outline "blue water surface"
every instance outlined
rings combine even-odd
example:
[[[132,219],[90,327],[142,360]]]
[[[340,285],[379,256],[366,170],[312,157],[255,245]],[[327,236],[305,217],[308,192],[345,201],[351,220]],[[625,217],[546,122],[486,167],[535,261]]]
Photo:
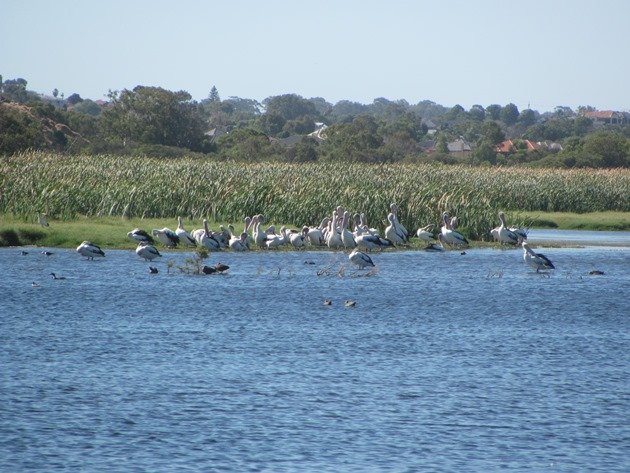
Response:
[[[630,251],[628,247],[544,248],[558,270],[539,275],[523,264],[521,249],[474,249],[436,253],[409,251],[374,253],[375,274],[350,268],[344,252],[280,251],[211,254],[207,264],[223,262],[231,267],[225,275],[191,276],[177,270],[193,253],[166,250],[155,275],[133,251],[106,250],[106,258],[89,262],[71,250],[52,249],[52,256],[41,255],[41,249],[0,248],[0,471],[166,472],[253,471],[285,472],[546,471],[626,472],[630,470],[629,319]],[[356,307],[345,307],[345,300],[356,300]],[[67,279],[53,281],[50,271]]]

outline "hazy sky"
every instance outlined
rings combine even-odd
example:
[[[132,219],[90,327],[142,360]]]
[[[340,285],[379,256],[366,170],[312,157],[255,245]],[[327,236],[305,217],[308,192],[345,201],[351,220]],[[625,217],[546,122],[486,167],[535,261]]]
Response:
[[[590,105],[602,110],[630,110],[630,38],[630,0],[389,0],[315,0],[308,2],[296,0],[170,0],[2,0],[0,7],[0,73],[4,79],[26,78],[29,89],[50,94],[55,87],[65,94],[79,93],[83,98],[102,99],[109,90],[131,89],[137,85],[160,86],[170,90],[186,90],[197,100],[205,99],[214,84],[223,100],[231,96],[259,100],[292,92],[306,98],[322,97],[333,104],[342,99],[371,104],[375,98],[404,99],[411,104],[427,99],[448,107],[515,103],[519,109],[553,110],[556,105],[571,106]]]

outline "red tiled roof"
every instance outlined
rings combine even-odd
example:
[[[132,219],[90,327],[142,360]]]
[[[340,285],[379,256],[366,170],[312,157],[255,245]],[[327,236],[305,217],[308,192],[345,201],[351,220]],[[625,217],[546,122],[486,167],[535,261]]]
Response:
[[[611,111],[590,111],[584,113],[584,116],[588,118],[602,119],[613,118],[617,112]]]
[[[506,140],[496,145],[496,151],[499,153],[503,153],[508,154],[515,151],[517,147],[512,140]],[[540,148],[538,144],[529,140],[518,140],[517,143],[524,143],[528,152],[536,150]]]
[[[496,148],[496,151],[500,153],[508,153],[512,152],[514,148],[514,144],[511,140],[507,140],[498,144]]]

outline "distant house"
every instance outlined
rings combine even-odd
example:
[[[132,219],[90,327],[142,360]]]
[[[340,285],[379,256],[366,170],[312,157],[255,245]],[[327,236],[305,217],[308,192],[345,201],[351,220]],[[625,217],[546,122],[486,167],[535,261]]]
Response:
[[[546,140],[548,141],[537,142],[540,148],[546,149],[546,150],[554,152],[562,151],[563,149],[562,145],[559,143],[550,141]]]
[[[229,128],[226,126],[218,126],[216,127],[211,129],[204,133],[204,135],[208,137],[210,142],[210,143],[214,143],[219,137],[229,133]]]
[[[529,140],[506,140],[496,145],[496,152],[502,154],[510,154],[522,149],[526,150],[528,152],[534,151],[540,149],[541,145],[539,143],[533,142]]]
[[[420,147],[423,152],[430,153],[434,152],[437,143],[436,140],[426,140],[420,143]]]
[[[583,116],[592,120],[594,124],[600,124],[598,125],[609,124],[613,124],[620,125],[628,123],[628,115],[622,112],[612,111],[589,111],[583,113]]]
[[[429,136],[433,136],[437,131],[437,125],[431,120],[422,118],[421,123],[427,127],[427,133]]]
[[[471,154],[472,149],[469,143],[461,137],[451,142],[447,143],[447,146],[449,154],[459,156],[465,157]]]
[[[317,124],[316,122],[317,129],[306,136],[313,138],[318,142],[324,141],[326,138],[325,130],[329,127],[323,123],[318,122]]]

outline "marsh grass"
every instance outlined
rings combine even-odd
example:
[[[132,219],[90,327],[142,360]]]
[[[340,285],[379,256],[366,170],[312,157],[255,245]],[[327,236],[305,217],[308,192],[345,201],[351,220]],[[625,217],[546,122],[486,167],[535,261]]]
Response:
[[[439,228],[443,210],[456,215],[460,223],[458,230],[471,240],[490,240],[489,230],[498,224],[497,211],[504,210],[511,225],[531,227],[547,212],[588,213],[610,211],[626,213],[630,211],[630,170],[565,170],[398,164],[378,165],[327,163],[305,164],[211,162],[184,158],[175,160],[109,156],[61,156],[48,153],[31,152],[0,158],[0,213],[2,220],[0,230],[40,230],[44,233],[33,243],[60,246],[71,246],[87,239],[100,245],[133,248],[136,244],[126,239],[126,232],[138,226],[150,232],[151,228],[176,227],[176,216],[183,216],[187,230],[201,227],[202,218],[208,218],[214,230],[221,223],[233,222],[237,231],[241,231],[243,217],[263,213],[268,223],[283,222],[294,228],[317,224],[337,206],[342,205],[352,213],[364,212],[369,224],[383,230],[390,203],[395,202],[399,205],[399,217],[409,231],[432,222]],[[43,229],[35,224],[38,211],[47,213],[51,226]]]

